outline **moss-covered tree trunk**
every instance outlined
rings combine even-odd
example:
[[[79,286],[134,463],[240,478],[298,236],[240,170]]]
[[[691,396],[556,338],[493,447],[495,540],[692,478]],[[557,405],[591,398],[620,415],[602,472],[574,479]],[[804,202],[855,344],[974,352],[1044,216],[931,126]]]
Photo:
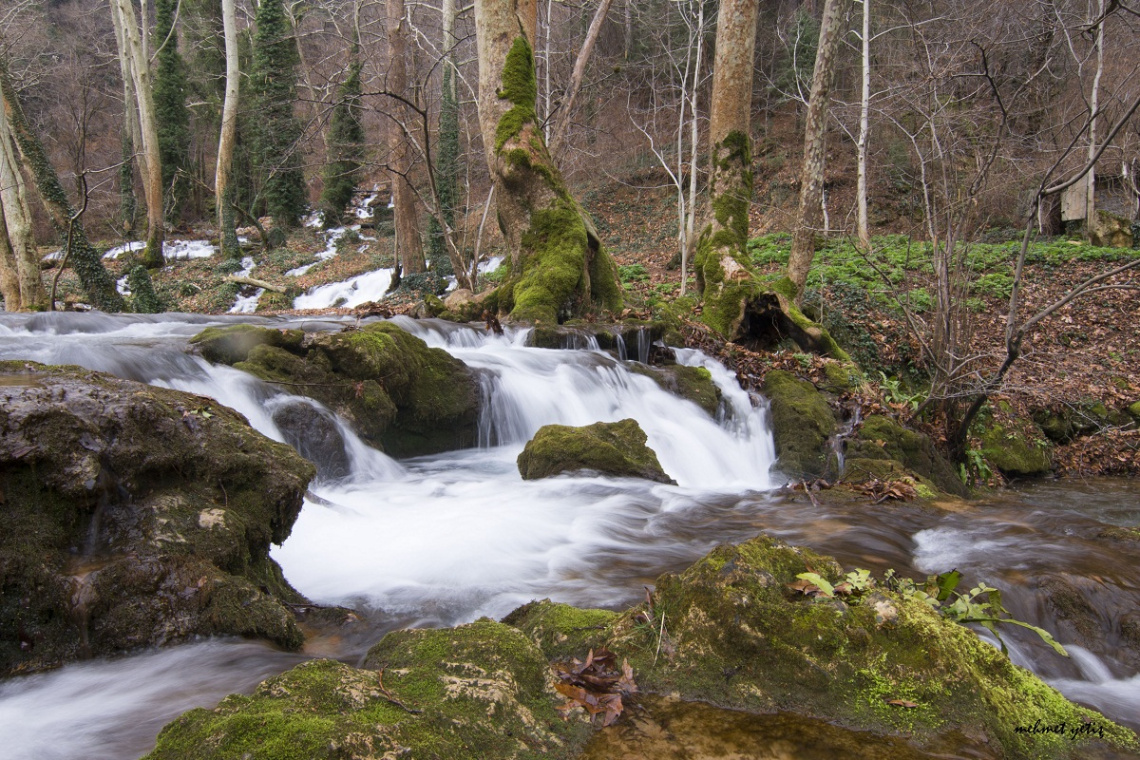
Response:
[[[16,290],[18,297],[11,301],[6,298],[6,310],[44,308],[47,304],[47,296],[42,283],[39,258],[32,229],[32,214],[28,200],[27,187],[19,166],[19,161],[2,104],[0,104],[0,209],[0,224],[4,229],[0,231],[0,236],[6,240],[11,253],[11,264],[16,280]]]
[[[93,306],[108,312],[122,311],[124,301],[116,289],[114,281],[103,266],[98,254],[88,241],[81,221],[75,213],[64,191],[54,168],[48,160],[41,142],[31,129],[24,115],[4,61],[0,57],[0,91],[7,120],[23,161],[33,178],[54,227],[62,240],[70,240],[71,244],[68,259],[79,278],[85,294]]]
[[[815,250],[815,236],[821,222],[826,157],[825,152],[825,141],[830,93],[834,85],[838,57],[846,27],[846,21],[853,0],[826,0],[823,13],[805,125],[804,152],[799,209],[793,235],[793,243],[788,266],[788,276],[795,289],[796,304],[800,302]]]
[[[843,358],[847,357],[821,326],[806,318],[796,306],[789,281],[765,284],[758,280],[747,253],[750,208],[753,185],[750,119],[758,4],[752,0],[722,0],[719,11],[710,118],[710,150],[711,154],[710,195],[712,215],[697,244],[695,267],[702,298],[702,321],[728,341],[768,343],[787,336],[808,350],[825,352]]]
[[[424,272],[426,267],[414,191],[409,179],[411,160],[405,130],[410,127],[410,112],[401,102],[393,101],[389,107],[394,122],[389,129],[389,148],[396,236],[400,264],[404,274],[416,274]],[[403,0],[388,0],[387,9],[389,66],[388,87],[393,94],[406,97],[408,93],[407,58],[409,33]]]
[[[730,340],[738,332],[745,313],[745,304],[759,289],[747,260],[746,249],[753,184],[750,124],[751,101],[758,4],[752,0],[723,0],[719,6],[710,123],[710,148],[711,154],[710,195],[712,217],[698,240],[695,265],[698,283],[703,299],[703,320],[718,333]]]
[[[605,252],[592,222],[570,193],[545,144],[536,113],[537,93],[533,52],[537,11],[534,0],[478,0],[475,5],[479,68],[479,112],[484,145],[491,174],[498,188],[496,194],[498,219],[510,256],[511,275],[494,296],[499,309],[515,320],[555,323],[570,317],[620,310],[622,301],[612,258]]]

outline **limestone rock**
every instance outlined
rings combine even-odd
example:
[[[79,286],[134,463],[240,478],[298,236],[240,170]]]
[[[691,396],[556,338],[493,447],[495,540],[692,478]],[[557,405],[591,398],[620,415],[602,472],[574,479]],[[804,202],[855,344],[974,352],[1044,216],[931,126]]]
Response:
[[[270,543],[283,543],[298,515],[313,467],[290,449],[255,432],[241,415],[202,396],[148,386],[73,367],[51,367],[23,362],[0,362],[0,674],[49,667],[77,657],[177,642],[199,635],[242,635],[266,638],[288,648],[300,647],[302,636],[284,602],[305,601],[284,580],[268,552]]]

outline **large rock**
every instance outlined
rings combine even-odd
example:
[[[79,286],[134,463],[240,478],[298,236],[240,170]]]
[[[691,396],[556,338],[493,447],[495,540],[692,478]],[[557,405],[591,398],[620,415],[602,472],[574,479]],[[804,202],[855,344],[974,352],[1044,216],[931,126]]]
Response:
[[[452,629],[391,632],[369,653],[363,670],[329,660],[312,661],[262,683],[252,696],[231,695],[214,710],[195,709],[164,728],[148,760],[218,760],[247,757],[320,759],[325,758],[477,758],[484,760],[576,757],[590,729],[583,719],[563,720],[554,709],[562,701],[553,690],[550,667],[541,651],[516,629],[488,620]]]
[[[1015,731],[1018,726],[1097,726],[1108,744],[1137,749],[1136,734],[1072,703],[964,627],[946,620],[922,602],[880,589],[846,600],[806,596],[788,587],[800,573],[814,572],[835,584],[842,579],[842,569],[832,558],[761,536],[737,546],[721,546],[679,575],[667,574],[659,577],[649,610],[644,604],[607,620],[603,612],[587,618],[584,612],[546,602],[530,604],[506,618],[553,658],[603,645],[631,662],[640,690],[756,712],[788,711],[882,734],[904,734],[918,747],[958,748],[968,744],[987,756],[1013,758],[1096,757],[1097,743],[1085,737]]]
[[[524,480],[540,479],[563,473],[587,470],[620,477],[636,477],[666,483],[675,483],[663,470],[654,451],[646,445],[647,437],[635,420],[626,419],[615,423],[600,422],[584,427],[549,425],[542,427],[526,445],[517,460],[519,470]]]
[[[191,340],[208,359],[227,363],[296,394],[304,395],[323,403],[349,422],[356,434],[395,457],[416,456],[467,447],[476,444],[479,394],[478,384],[470,368],[440,349],[430,348],[422,341],[389,322],[379,322],[335,333],[301,336],[295,332],[245,326],[203,332]]]
[[[1103,247],[1126,248],[1133,247],[1133,234],[1131,224],[1128,220],[1103,210],[1097,210],[1096,221],[1092,226],[1090,237],[1090,243],[1095,246]]]
[[[1051,448],[1043,437],[1037,437],[1031,442],[1023,432],[994,423],[982,436],[982,454],[988,462],[1007,476],[1030,476],[1047,474],[1052,470]]]
[[[298,514],[313,467],[293,451],[258,434],[241,415],[204,397],[144,385],[73,367],[50,367],[22,362],[1,362],[0,379],[0,674],[51,666],[76,657],[176,642],[200,635],[240,635],[266,638],[288,648],[299,648],[303,637],[285,603],[305,601],[288,585],[268,553],[270,544],[284,542]]]
[[[948,460],[939,453],[927,435],[906,429],[890,418],[880,415],[873,415],[866,418],[853,440],[849,441],[846,452],[847,460],[844,475],[845,481],[854,482],[869,476],[884,479],[881,465],[891,462],[899,463],[898,469],[904,474],[916,475],[931,482],[941,491],[965,497],[969,492]]]
[[[765,375],[762,390],[770,402],[773,433],[777,457],[777,469],[794,478],[807,478],[834,475],[835,459],[828,446],[829,439],[837,430],[836,420],[826,400],[809,381],[798,379],[789,372],[774,369]]]

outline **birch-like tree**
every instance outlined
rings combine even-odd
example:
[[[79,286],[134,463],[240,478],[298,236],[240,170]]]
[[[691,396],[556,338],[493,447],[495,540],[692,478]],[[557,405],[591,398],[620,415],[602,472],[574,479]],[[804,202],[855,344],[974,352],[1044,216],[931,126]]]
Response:
[[[146,246],[142,261],[149,269],[163,266],[164,215],[161,152],[154,106],[152,73],[144,34],[129,0],[111,0],[110,5],[115,28],[117,45],[124,72],[129,73],[133,86],[135,99],[123,107],[137,110],[144,161],[143,185],[147,208],[148,228]],[[146,19],[144,3],[144,24]]]
[[[226,67],[225,90],[215,173],[215,200],[221,248],[224,256],[232,258],[240,256],[240,248],[236,233],[232,199],[231,179],[237,132],[240,83],[240,69],[237,34],[235,0],[221,0]]]
[[[826,161],[826,138],[829,100],[835,81],[838,58],[852,0],[826,0],[824,7],[805,125],[804,151],[799,208],[793,232],[793,243],[788,266],[788,277],[794,286],[796,303],[800,301],[815,252],[815,236],[820,227],[823,206],[824,176]]]
[[[46,306],[47,297],[42,284],[39,261],[32,228],[32,214],[28,198],[28,192],[20,167],[4,108],[0,101],[0,227],[0,252],[4,257],[10,274],[5,278],[4,293],[6,310],[34,309]]]

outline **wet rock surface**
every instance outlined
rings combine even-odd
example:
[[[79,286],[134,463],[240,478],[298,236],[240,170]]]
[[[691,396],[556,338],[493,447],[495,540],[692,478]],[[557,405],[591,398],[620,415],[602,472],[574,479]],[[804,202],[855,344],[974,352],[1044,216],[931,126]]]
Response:
[[[0,373],[0,674],[53,666],[72,659],[138,647],[174,643],[199,635],[239,635],[265,638],[287,648],[299,648],[303,638],[286,604],[305,601],[284,580],[268,552],[270,544],[284,542],[296,520],[313,467],[291,449],[254,432],[242,415],[200,396],[147,386],[74,367],[50,367],[24,362],[1,362]]]
[[[628,419],[612,423],[601,422],[582,427],[551,425],[543,426],[526,445],[518,458],[518,468],[524,480],[531,480],[585,470],[620,477],[635,477],[666,483],[674,482],[662,469],[655,453],[646,444],[647,436],[635,420]]]

